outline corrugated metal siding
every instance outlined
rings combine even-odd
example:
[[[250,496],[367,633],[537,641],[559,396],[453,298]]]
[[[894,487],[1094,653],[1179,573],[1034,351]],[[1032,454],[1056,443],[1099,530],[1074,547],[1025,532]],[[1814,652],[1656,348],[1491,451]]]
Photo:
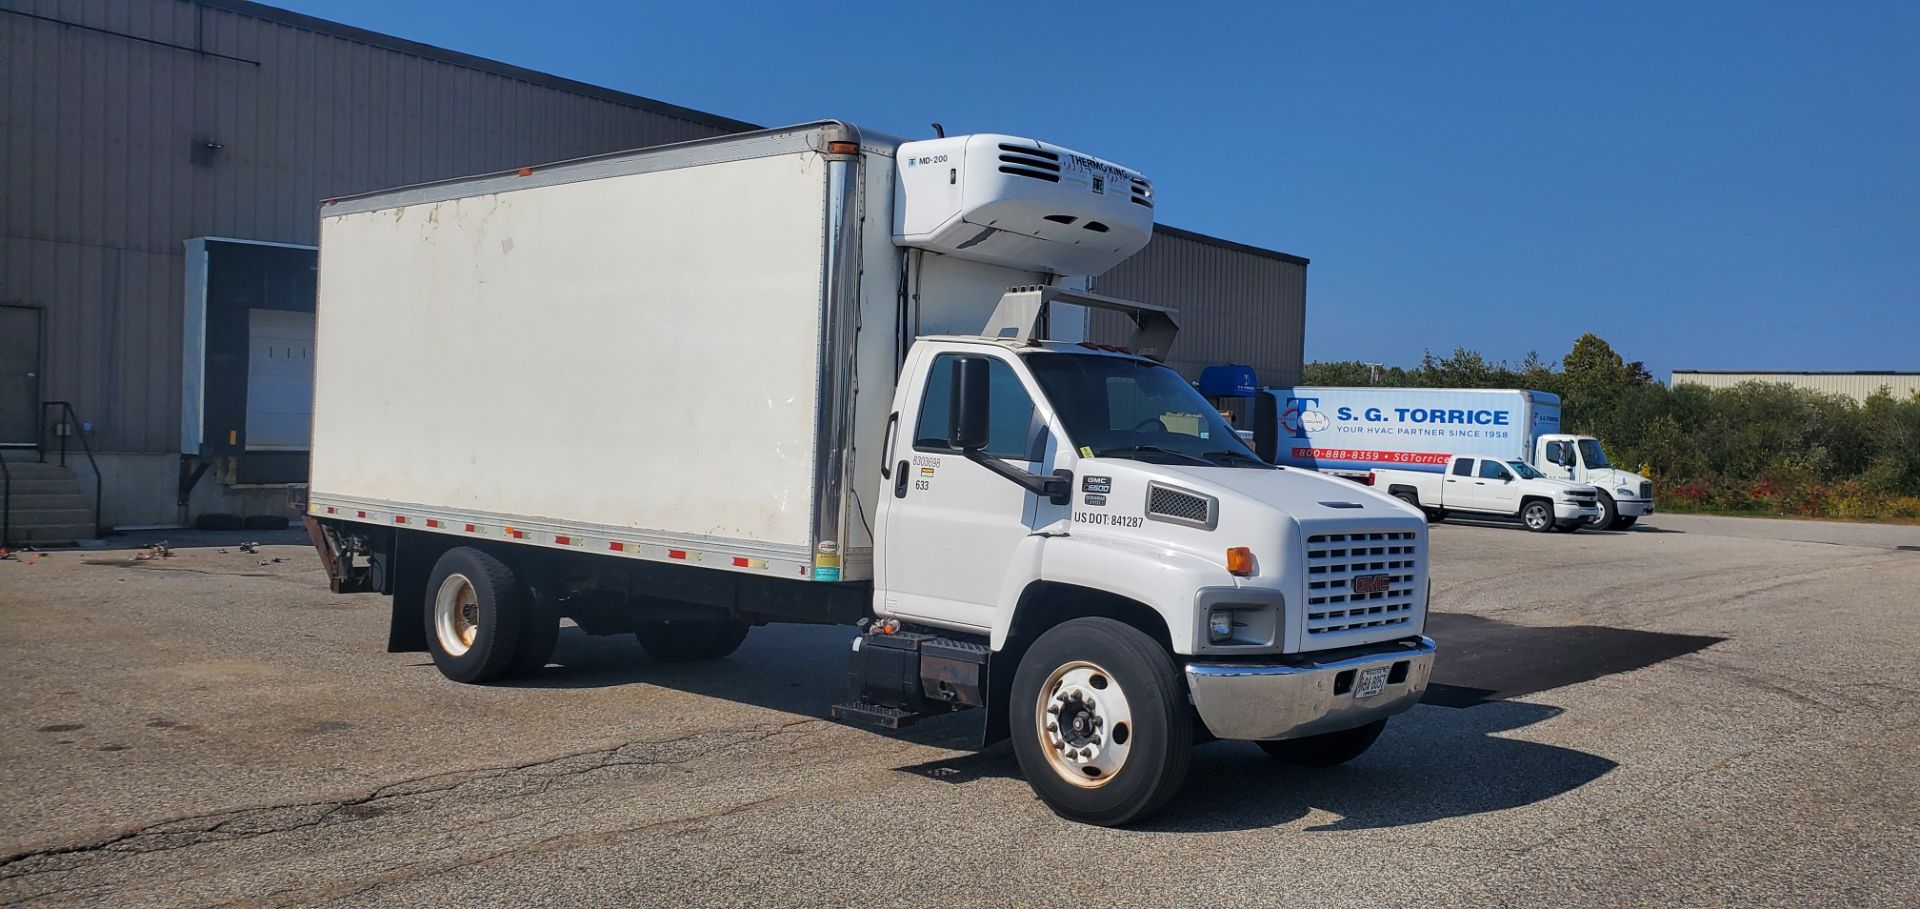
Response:
[[[105,451],[173,451],[178,431],[184,240],[198,236],[223,236],[301,244],[315,243],[318,202],[327,197],[729,132],[740,124],[680,116],[249,14],[245,4],[202,5],[184,0],[0,0],[0,269],[0,302],[44,307],[47,327],[42,396],[69,400],[96,426],[95,447]]]
[[[1712,388],[1728,388],[1747,382],[1783,384],[1826,394],[1840,395],[1863,401],[1883,388],[1888,388],[1897,399],[1920,393],[1920,373],[1850,373],[1836,372],[1784,373],[1752,372],[1748,373],[1675,371],[1672,376],[1672,385],[1690,384]]]
[[[1167,363],[1192,380],[1204,366],[1229,363],[1252,365],[1262,384],[1280,386],[1299,384],[1302,375],[1305,314],[1306,260],[1253,250],[1187,232],[1159,228],[1144,250],[1094,281],[1094,290],[1104,295],[1178,307],[1180,329]],[[1133,329],[1130,322],[1118,313],[1094,312],[1090,329],[1091,339],[1106,343],[1124,344]]]

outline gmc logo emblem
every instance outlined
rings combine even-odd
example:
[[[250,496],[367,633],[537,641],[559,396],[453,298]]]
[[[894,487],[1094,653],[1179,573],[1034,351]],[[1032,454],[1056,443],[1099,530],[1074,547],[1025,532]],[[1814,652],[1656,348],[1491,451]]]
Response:
[[[1357,594],[1371,594],[1388,592],[1391,581],[1391,576],[1387,574],[1360,576],[1353,578],[1350,585],[1353,592]]]

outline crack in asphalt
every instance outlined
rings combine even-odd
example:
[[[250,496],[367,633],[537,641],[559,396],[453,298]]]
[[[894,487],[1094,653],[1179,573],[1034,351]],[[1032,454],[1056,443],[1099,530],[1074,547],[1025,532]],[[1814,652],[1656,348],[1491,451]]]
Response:
[[[273,905],[309,905],[322,900],[343,900],[394,885],[413,883],[456,872],[472,870],[508,858],[591,843],[606,842],[632,834],[718,819],[791,799],[789,795],[774,795],[691,814],[605,830],[587,831],[546,837],[523,845],[513,845],[474,859],[462,859],[429,869],[400,869],[371,879],[314,891],[294,889],[266,895]],[[258,904],[258,898],[247,898],[215,904],[215,908]]]
[[[697,731],[661,739],[633,741],[515,764],[439,772],[389,783],[350,797],[233,809],[151,823],[96,840],[24,851],[0,857],[0,881],[17,883],[28,878],[83,870],[97,861],[174,851],[201,845],[227,843],[321,826],[370,820],[391,812],[365,809],[388,800],[429,798],[415,810],[433,810],[445,795],[467,786],[531,775],[532,787],[516,792],[515,796],[538,796],[557,783],[620,767],[680,765],[724,751],[756,744],[805,726],[824,724],[823,720],[808,718],[789,722]],[[41,898],[88,887],[84,885],[43,891],[27,898]]]

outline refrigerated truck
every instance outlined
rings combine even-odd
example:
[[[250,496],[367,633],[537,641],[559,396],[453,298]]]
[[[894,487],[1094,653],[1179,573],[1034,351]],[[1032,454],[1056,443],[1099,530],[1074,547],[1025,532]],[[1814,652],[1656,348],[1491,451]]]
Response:
[[[1453,456],[1525,462],[1548,477],[1592,486],[1599,492],[1597,526],[1623,530],[1654,510],[1652,483],[1647,477],[1611,466],[1597,437],[1560,432],[1560,398],[1548,392],[1513,389],[1447,389],[1354,387],[1265,388],[1257,402],[1266,439],[1257,443],[1264,457],[1276,463],[1363,479],[1373,469],[1445,473]]]
[[[633,635],[656,660],[706,660],[734,653],[751,627],[776,622],[849,624],[849,692],[831,715],[888,729],[967,707],[984,711],[984,741],[1009,737],[1028,782],[1057,814],[1093,824],[1120,824],[1152,813],[1178,790],[1197,738],[1255,740],[1282,761],[1326,765],[1358,756],[1426,688],[1435,647],[1426,636],[1428,560],[1425,521],[1398,501],[1326,476],[1262,463],[1185,380],[1161,362],[1178,328],[1172,310],[1074,289],[1144,246],[1152,229],[1152,184],[1131,169],[1041,141],[987,133],[904,142],[831,120],[327,201],[321,210],[316,393],[308,527],[336,589],[390,597],[389,650],[425,650],[448,679],[476,683],[543,670],[563,616],[591,635]],[[1127,349],[1052,338],[1047,330],[1089,307],[1124,312],[1138,328]]]

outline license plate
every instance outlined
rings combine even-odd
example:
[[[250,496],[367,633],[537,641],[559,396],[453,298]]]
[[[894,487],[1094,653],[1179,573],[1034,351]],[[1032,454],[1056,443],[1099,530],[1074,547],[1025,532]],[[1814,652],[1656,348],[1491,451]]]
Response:
[[[1385,666],[1360,670],[1354,686],[1354,699],[1363,699],[1378,695],[1384,690],[1390,668]]]

